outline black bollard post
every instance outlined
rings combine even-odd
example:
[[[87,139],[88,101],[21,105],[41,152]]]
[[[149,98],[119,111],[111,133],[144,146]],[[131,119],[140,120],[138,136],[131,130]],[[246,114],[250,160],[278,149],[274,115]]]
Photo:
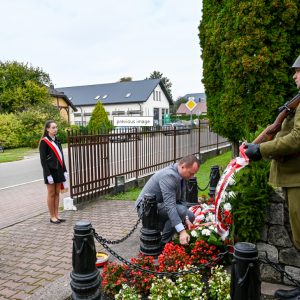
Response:
[[[99,275],[99,271],[96,267],[96,250],[94,241],[93,230],[94,230],[90,222],[81,221],[83,222],[77,222],[74,228],[73,247],[72,258],[72,262],[73,270],[70,275],[72,280],[71,281],[71,287],[73,291],[72,296],[72,300],[80,300],[84,299],[93,300],[98,300],[102,297],[99,290],[100,282]]]
[[[160,231],[158,228],[158,214],[157,203],[155,194],[144,194],[144,202],[147,202],[147,206],[143,207],[144,211],[142,221],[143,228],[141,230],[141,234],[140,238],[141,242],[140,250],[139,252],[147,256],[152,256],[156,257],[161,253],[161,249],[160,245],[161,237]]]
[[[198,178],[194,177],[189,179],[188,180],[186,188],[186,202],[188,207],[194,206],[199,204],[198,201],[198,190],[197,179]]]
[[[210,181],[210,185],[208,195],[211,197],[215,197],[215,193],[217,185],[220,179],[219,165],[213,165],[211,166]]]
[[[244,242],[240,242],[235,245],[232,263],[231,280],[231,288],[230,295],[232,300],[259,300],[261,292],[261,280],[258,257],[258,251],[256,245],[254,244]]]

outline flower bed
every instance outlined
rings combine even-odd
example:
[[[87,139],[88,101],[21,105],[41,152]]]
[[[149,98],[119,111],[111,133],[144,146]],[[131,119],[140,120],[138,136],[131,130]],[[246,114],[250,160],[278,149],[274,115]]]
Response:
[[[130,299],[134,300],[141,299],[219,299],[228,299],[230,283],[230,276],[221,270],[223,266],[218,266],[214,263],[198,272],[185,275],[181,275],[175,278],[171,278],[160,276],[156,276],[137,270],[131,270],[125,265],[119,265],[111,263],[105,267],[101,276],[103,280],[101,284],[103,299]],[[133,258],[130,262],[148,270],[160,272],[178,272],[199,266],[203,263],[207,263],[209,259],[216,257],[220,250],[215,246],[211,246],[203,240],[199,242],[196,240],[195,245],[190,254],[186,252],[184,247],[176,244],[172,242],[166,245],[163,252],[159,257],[157,266],[153,257],[147,257],[140,254],[137,258]],[[225,286],[221,289],[219,288],[220,284]]]

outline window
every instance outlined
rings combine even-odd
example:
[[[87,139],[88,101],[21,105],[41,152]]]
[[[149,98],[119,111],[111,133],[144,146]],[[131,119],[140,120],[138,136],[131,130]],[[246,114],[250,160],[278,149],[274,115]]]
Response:
[[[95,97],[95,100],[97,100],[102,96],[99,95]]]
[[[164,120],[165,109],[162,109],[162,119]]]
[[[105,99],[109,96],[107,95],[105,95],[101,98],[104,99]]]
[[[131,95],[131,93],[129,93],[124,97],[129,98]]]
[[[153,99],[155,102],[155,91],[153,91]]]
[[[168,109],[166,109],[166,114],[168,114]]]
[[[159,109],[158,108],[154,108],[154,118],[155,120],[159,120]]]
[[[161,91],[159,91],[159,101],[161,101]]]
[[[157,102],[159,100],[158,95],[158,91],[156,91],[156,96]]]

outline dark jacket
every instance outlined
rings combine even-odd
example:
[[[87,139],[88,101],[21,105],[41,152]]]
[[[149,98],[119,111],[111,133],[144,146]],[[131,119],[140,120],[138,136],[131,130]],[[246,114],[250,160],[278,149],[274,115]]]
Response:
[[[55,153],[54,152],[46,142],[42,140],[40,144],[40,156],[41,164],[45,173],[47,177],[51,175],[50,169],[58,169],[58,166],[60,163]],[[67,172],[64,159],[61,143],[59,139],[60,138],[55,137],[55,142],[59,148],[62,154],[63,160],[62,158],[63,164],[63,172]],[[50,141],[52,140],[51,139],[47,137]]]
[[[156,195],[156,199],[158,203],[158,211],[164,207],[168,215],[173,227],[183,222],[182,221],[176,209],[176,204],[180,204],[186,206],[185,194],[187,181],[188,180],[182,179],[182,187],[181,184],[181,177],[178,170],[178,164],[171,163],[171,165],[159,171],[152,176],[146,184],[140,194],[135,204],[135,209],[143,199],[145,194],[151,193]]]

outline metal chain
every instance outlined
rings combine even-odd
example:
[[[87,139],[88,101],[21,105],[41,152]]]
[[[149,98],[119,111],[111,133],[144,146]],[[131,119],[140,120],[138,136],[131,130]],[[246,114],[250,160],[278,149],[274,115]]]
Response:
[[[192,187],[190,189],[188,185],[186,185],[186,189],[187,189],[189,193],[191,193],[196,183],[193,183]]]
[[[201,189],[198,185],[197,187],[198,191],[205,191],[208,187],[209,186],[211,181],[209,181],[207,185],[204,189]]]
[[[199,191],[205,191],[207,189],[211,182],[212,178],[215,178],[216,176],[216,174],[214,175],[213,176],[211,171],[209,181],[207,185],[204,189],[202,189],[197,185],[198,192]]]
[[[130,237],[136,229],[138,226],[143,216],[144,210],[144,208],[147,204],[148,200],[146,200],[144,204],[143,202],[143,207],[142,212],[139,218],[133,228],[126,236],[121,239],[114,241],[112,241],[105,239],[101,236],[100,236],[95,232],[94,231],[94,235],[97,240],[99,239],[108,244],[118,244],[124,241]]]
[[[295,279],[285,271],[279,267],[276,263],[268,258],[268,255],[266,251],[262,250],[260,250],[260,252],[264,252],[266,253],[266,257],[260,258],[258,259],[266,261],[269,265],[282,274],[289,280],[293,282],[296,286],[300,287],[300,283],[299,281]]]
[[[94,236],[97,241],[111,254],[126,265],[127,267],[137,269],[141,271],[146,273],[151,274],[158,276],[170,276],[170,277],[182,275],[186,275],[191,273],[195,273],[202,269],[203,267],[207,267],[213,263],[211,262],[215,262],[218,261],[224,257],[229,251],[229,250],[219,254],[215,259],[210,259],[206,264],[202,264],[198,267],[192,268],[191,269],[187,271],[173,272],[159,272],[146,269],[139,266],[131,263],[123,258],[114,251],[109,247],[106,244],[104,239],[100,237],[97,233],[94,232]]]
[[[217,172],[213,172],[215,173],[213,175],[211,171],[209,181],[206,187],[204,188],[206,189],[201,189],[198,185],[197,187],[198,191],[205,191],[208,187],[210,184],[213,178],[214,180],[217,176],[218,175]]]

